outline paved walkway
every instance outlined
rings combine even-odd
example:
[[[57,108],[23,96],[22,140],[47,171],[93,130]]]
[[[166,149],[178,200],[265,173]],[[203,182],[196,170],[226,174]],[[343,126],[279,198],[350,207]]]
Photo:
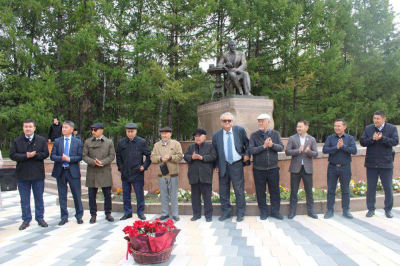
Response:
[[[215,216],[212,223],[206,223],[203,217],[199,222],[189,222],[190,216],[181,216],[181,221],[175,225],[182,230],[177,239],[170,261],[164,265],[226,265],[230,266],[241,265],[324,265],[400,265],[400,207],[392,211],[395,216],[392,220],[385,218],[383,211],[377,211],[377,216],[367,219],[364,212],[353,213],[356,219],[350,220],[345,219],[338,213],[331,220],[324,220],[320,214],[318,221],[305,216],[297,216],[292,220],[286,219],[282,221],[270,218],[266,221],[260,221],[258,217],[246,217],[244,222],[236,223],[235,218],[227,222],[219,222]],[[84,225],[78,225],[74,217],[70,217],[70,222],[61,227],[57,225],[59,221],[59,208],[56,204],[56,196],[45,193],[45,219],[49,225],[48,229],[39,227],[36,222],[32,222],[30,227],[23,231],[17,230],[21,223],[20,214],[19,196],[17,192],[2,192],[3,207],[0,207],[0,264],[5,265],[115,265],[134,265],[133,257],[125,261],[126,243],[122,229],[135,220],[119,221],[123,213],[114,213],[117,222],[109,223],[104,218],[104,213],[98,213],[98,223],[93,225],[89,224],[89,213],[85,210]],[[148,218],[155,218],[155,215],[147,215]],[[74,215],[74,210],[70,209],[70,214]]]

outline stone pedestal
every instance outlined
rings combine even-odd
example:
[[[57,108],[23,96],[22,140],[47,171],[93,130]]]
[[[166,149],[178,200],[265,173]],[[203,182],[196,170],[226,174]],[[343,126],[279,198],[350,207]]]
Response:
[[[207,130],[207,139],[212,139],[213,133],[222,128],[220,118],[221,115],[226,112],[231,112],[235,117],[234,125],[242,126],[245,130],[249,138],[252,132],[258,130],[257,117],[262,113],[268,113],[271,117],[270,129],[274,129],[273,110],[273,100],[266,98],[268,97],[250,96],[245,96],[238,95],[234,96],[228,97],[218,101],[214,101],[201,105],[197,106],[198,123],[198,127]]]

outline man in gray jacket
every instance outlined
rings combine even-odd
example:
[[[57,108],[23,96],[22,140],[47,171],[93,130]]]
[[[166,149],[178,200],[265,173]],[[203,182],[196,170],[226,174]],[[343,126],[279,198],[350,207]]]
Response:
[[[317,220],[318,218],[314,211],[313,186],[313,162],[312,158],[316,158],[318,154],[315,138],[307,134],[309,124],[305,119],[297,123],[297,134],[290,136],[285,153],[289,156],[292,156],[291,163],[289,170],[291,174],[291,184],[290,207],[290,212],[288,216],[289,219],[293,219],[296,214],[296,209],[298,200],[297,196],[301,178],[303,180],[305,192],[306,192],[306,199],[308,216]]]
[[[284,147],[279,132],[269,129],[268,128],[270,121],[270,116],[267,114],[262,114],[257,117],[258,121],[259,130],[251,134],[249,145],[249,151],[253,156],[253,169],[254,181],[256,189],[257,201],[261,215],[260,220],[266,220],[269,214],[268,206],[266,202],[266,185],[268,184],[271,202],[271,216],[282,221],[283,217],[280,213],[280,201],[279,178],[280,180],[278,161],[278,152],[282,152]]]

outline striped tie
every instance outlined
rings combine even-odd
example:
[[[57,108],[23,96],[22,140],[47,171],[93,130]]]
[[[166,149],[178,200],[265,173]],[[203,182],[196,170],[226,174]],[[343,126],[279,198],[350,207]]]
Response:
[[[233,156],[232,141],[231,132],[228,132],[228,144],[227,142],[228,146],[228,163],[231,164],[233,163]]]

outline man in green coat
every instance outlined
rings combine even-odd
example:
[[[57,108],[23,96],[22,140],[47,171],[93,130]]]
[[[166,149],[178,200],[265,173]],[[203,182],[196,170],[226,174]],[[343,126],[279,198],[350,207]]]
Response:
[[[97,208],[96,199],[98,188],[102,189],[104,196],[104,207],[106,218],[109,222],[113,222],[115,220],[111,215],[112,206],[111,193],[112,181],[111,164],[115,157],[115,152],[113,142],[104,136],[103,137],[104,127],[103,123],[96,123],[91,126],[92,136],[85,141],[82,158],[88,165],[87,170],[86,183],[89,193],[89,204],[91,217],[90,222],[92,224],[96,222]]]

